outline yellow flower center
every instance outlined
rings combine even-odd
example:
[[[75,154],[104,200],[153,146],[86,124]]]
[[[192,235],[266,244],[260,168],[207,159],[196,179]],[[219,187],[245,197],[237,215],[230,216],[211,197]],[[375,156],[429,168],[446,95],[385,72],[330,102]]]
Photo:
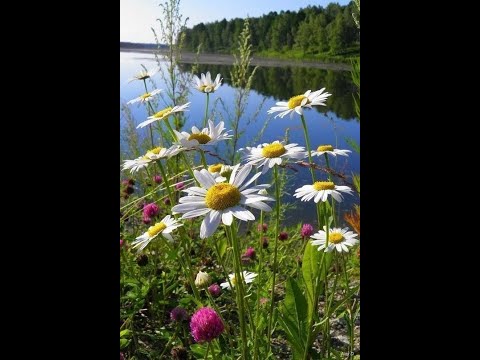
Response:
[[[156,118],[160,118],[160,119],[165,117],[166,116],[171,112],[172,108],[173,107],[168,107],[160,111],[153,115]]]
[[[333,151],[333,146],[331,145],[320,145],[317,149],[318,152],[327,151]]]
[[[189,140],[193,140],[193,139],[197,140],[200,144],[204,144],[208,143],[211,139],[207,134],[202,133],[198,133],[196,134],[191,134],[188,139]]]
[[[211,165],[208,167],[208,171],[211,173],[216,173],[220,172],[221,168],[222,168],[222,164],[213,164],[215,165]]]
[[[273,143],[263,147],[262,151],[262,155],[267,158],[275,158],[280,156],[286,153],[286,149],[285,148],[282,144],[278,143]]]
[[[236,285],[236,278],[234,274],[230,280],[231,285],[234,286]]]
[[[329,242],[334,244],[338,244],[339,243],[344,239],[342,234],[340,233],[330,233],[329,236]]]
[[[199,88],[199,90],[205,93],[209,93],[214,91],[214,87],[210,85],[201,85]]]
[[[151,153],[158,155],[163,148],[161,147],[157,147],[153,149],[152,149],[147,152],[148,153],[146,154]]]
[[[146,93],[142,95],[139,97],[143,100],[146,100],[147,98],[151,96],[151,95],[150,93]]]
[[[153,226],[149,227],[148,231],[147,231],[149,236],[152,237],[156,235],[162,231],[167,228],[167,225],[162,222],[158,223],[157,223]]]
[[[333,182],[325,181],[327,182],[320,181],[318,181],[313,184],[313,188],[318,191],[323,190],[334,190],[335,186]]]
[[[298,96],[291,97],[288,102],[288,105],[289,109],[293,109],[301,105],[302,101],[306,98],[304,95],[296,95]],[[310,99],[309,101],[307,97],[307,104],[310,103]]]
[[[238,204],[240,200],[241,196],[240,192],[237,187],[227,183],[221,183],[213,185],[208,191],[205,198],[205,202],[208,207],[215,210],[223,210],[234,206]]]

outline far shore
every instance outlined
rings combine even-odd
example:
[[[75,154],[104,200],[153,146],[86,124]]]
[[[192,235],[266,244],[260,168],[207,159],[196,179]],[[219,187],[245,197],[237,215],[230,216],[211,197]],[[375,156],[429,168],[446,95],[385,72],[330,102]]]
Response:
[[[264,58],[256,57],[253,54],[251,64],[255,66],[256,65],[263,67],[274,67],[289,66],[300,67],[317,68],[329,70],[338,70],[347,71],[351,70],[351,66],[349,64],[339,63],[327,63],[311,60],[294,60],[284,59]],[[199,54],[197,60],[197,54],[190,52],[182,52],[181,56],[180,63],[192,63],[222,65],[233,65],[235,60],[233,56],[228,54],[204,54],[206,53]],[[152,54],[159,50],[149,49],[142,49],[124,48],[120,47],[120,52],[127,52],[148,54]],[[166,54],[166,51],[161,51],[160,54]]]

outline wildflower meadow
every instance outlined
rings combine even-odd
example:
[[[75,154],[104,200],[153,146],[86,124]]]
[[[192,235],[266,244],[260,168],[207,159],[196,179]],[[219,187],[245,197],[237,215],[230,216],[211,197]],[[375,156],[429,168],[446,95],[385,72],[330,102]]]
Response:
[[[273,141],[253,140],[246,146],[237,146],[240,136],[239,123],[244,113],[250,84],[256,69],[250,62],[252,58],[248,18],[236,40],[238,47],[231,74],[200,72],[193,65],[191,73],[179,72],[185,21],[179,11],[179,0],[170,0],[161,5],[159,28],[154,34],[157,43],[168,44],[169,53],[157,53],[155,66],[137,68],[126,85],[143,84],[144,91],[124,104],[121,110],[141,109],[143,116],[130,129],[130,150],[120,154],[120,359],[360,359],[360,288],[359,275],[360,253],[360,203],[338,211],[345,201],[360,197],[360,175],[349,172],[340,177],[334,159],[350,157],[360,147],[340,148],[327,142],[313,143],[306,120],[312,112],[326,110],[328,101],[337,95],[330,88],[306,88],[266,109],[258,110],[258,121],[289,121],[303,130],[303,142],[290,142],[288,135]],[[223,100],[233,115],[231,119],[220,118],[214,110],[213,98],[223,85],[225,76],[233,79],[238,97]],[[352,76],[356,87],[353,92],[358,118],[360,113],[359,82],[359,62],[352,64]],[[314,208],[313,221],[295,216],[295,208],[307,205]],[[295,184],[295,173],[299,168],[309,172],[308,185]],[[191,93],[202,94],[202,113],[192,111]],[[186,116],[196,119],[194,126],[185,126]],[[156,79],[162,79],[162,88],[156,88]],[[147,136],[140,142],[138,132],[144,132]],[[293,191],[285,191],[287,182]],[[295,219],[286,224],[286,216]]]

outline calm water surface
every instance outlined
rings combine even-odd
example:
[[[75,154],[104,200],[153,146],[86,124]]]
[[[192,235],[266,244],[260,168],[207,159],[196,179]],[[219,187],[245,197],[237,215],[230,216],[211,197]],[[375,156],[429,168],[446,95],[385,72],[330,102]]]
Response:
[[[248,104],[245,115],[241,119],[239,128],[244,131],[238,142],[237,148],[283,139],[288,128],[289,142],[305,146],[304,134],[299,116],[272,119],[274,117],[266,113],[278,101],[286,101],[292,96],[302,94],[310,88],[313,92],[323,87],[332,94],[326,103],[327,107],[318,107],[304,112],[309,132],[312,149],[322,144],[330,144],[341,149],[352,149],[345,140],[350,138],[360,145],[360,124],[355,115],[352,94],[355,90],[351,80],[350,72],[292,67],[265,67],[258,69],[249,96]],[[120,106],[144,93],[145,89],[142,80],[128,83],[128,79],[141,70],[143,65],[149,69],[156,66],[155,56],[142,53],[120,52]],[[301,202],[292,196],[296,188],[311,183],[311,176],[308,169],[297,166],[298,172],[290,170],[286,173],[291,177],[281,202],[296,204],[296,209],[287,211],[286,224],[297,223],[299,218],[304,222],[315,223],[316,214],[314,202]],[[232,114],[235,89],[230,85],[230,66],[220,65],[199,65],[197,76],[202,72],[210,71],[213,79],[219,72],[223,78],[223,85],[214,93],[210,95],[210,109],[215,111],[214,123],[225,120],[227,129],[231,128],[228,124],[228,115],[221,106],[220,99]],[[192,125],[200,127],[205,109],[205,95],[192,88],[187,100],[191,102],[183,130],[190,132]],[[337,171],[347,176],[347,181],[351,183],[351,174],[360,172],[360,155],[352,151],[349,157],[330,158],[330,165]],[[135,104],[129,106],[135,125],[145,120],[147,116],[146,110],[143,105],[139,106]],[[340,204],[340,212],[349,211],[354,203],[359,203],[358,195],[344,195],[345,201]],[[166,89],[161,77],[157,74],[153,78],[157,88]],[[127,124],[125,113],[120,111],[120,125],[122,134]],[[182,63],[180,71],[187,73],[191,71],[191,65]],[[141,139],[148,137],[147,128],[137,130]],[[224,143],[216,149],[218,154],[225,158]],[[264,103],[255,120],[250,120],[262,102]],[[313,157],[318,164],[324,165],[324,157]],[[215,158],[206,156],[209,164],[219,162]],[[318,171],[317,176],[322,180],[326,179],[326,174]],[[128,146],[121,140],[121,150],[125,152]],[[160,99],[159,109],[171,104],[163,104]],[[269,171],[264,181],[269,181]],[[267,122],[264,132],[260,132]]]

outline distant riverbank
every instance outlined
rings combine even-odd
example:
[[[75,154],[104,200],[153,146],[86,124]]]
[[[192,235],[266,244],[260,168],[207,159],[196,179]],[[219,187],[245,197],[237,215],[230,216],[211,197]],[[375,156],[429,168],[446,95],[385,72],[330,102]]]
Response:
[[[339,63],[327,63],[310,60],[296,60],[267,58],[257,57],[253,54],[251,64],[255,66],[256,65],[263,67],[270,67],[293,66],[300,67],[317,68],[329,70],[338,70],[347,71],[351,70],[351,66],[349,64]],[[197,60],[197,54],[189,52],[182,52],[180,63],[193,63],[197,62],[201,64],[232,65],[235,60],[233,56],[228,54],[204,54],[206,53],[199,54]],[[156,50],[150,49],[144,49],[124,48],[120,47],[120,52],[128,52],[149,54],[153,54]],[[161,51],[160,54],[167,54],[167,51]]]

